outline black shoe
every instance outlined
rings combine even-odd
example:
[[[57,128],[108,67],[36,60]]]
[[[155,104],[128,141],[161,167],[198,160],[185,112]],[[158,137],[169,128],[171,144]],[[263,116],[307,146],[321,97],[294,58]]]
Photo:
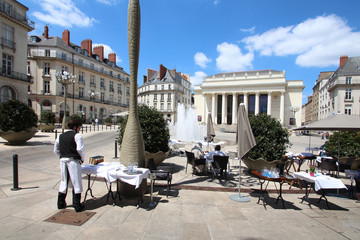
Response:
[[[80,193],[78,194],[73,194],[73,205],[76,212],[80,212],[84,210],[85,209],[85,205],[82,203],[80,203],[81,198],[81,194]]]
[[[66,208],[67,204],[66,206],[66,200],[65,202],[66,196],[66,194],[59,192],[58,195],[58,200],[57,205],[58,209],[62,209]]]

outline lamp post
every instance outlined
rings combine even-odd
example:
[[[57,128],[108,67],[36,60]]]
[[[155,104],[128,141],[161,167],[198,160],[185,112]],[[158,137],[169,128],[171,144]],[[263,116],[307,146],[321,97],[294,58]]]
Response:
[[[62,129],[64,130],[66,127],[67,118],[66,114],[67,110],[67,105],[66,101],[67,97],[67,85],[74,83],[75,83],[75,80],[76,76],[66,71],[61,71],[63,72],[56,72],[55,75],[58,83],[59,83],[63,86],[64,90],[64,114],[62,124]]]
[[[95,104],[96,98],[100,96],[100,92],[95,92],[94,90],[90,90],[88,93],[90,97],[90,100],[94,100],[94,111],[93,109],[94,115],[94,119],[96,119],[96,115]]]

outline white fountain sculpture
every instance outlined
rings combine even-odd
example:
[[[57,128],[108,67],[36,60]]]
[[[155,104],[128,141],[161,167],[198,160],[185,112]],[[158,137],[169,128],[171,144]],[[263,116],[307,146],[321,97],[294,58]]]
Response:
[[[177,120],[175,124],[169,123],[170,138],[176,140],[180,140],[186,142],[203,142],[206,135],[206,125],[202,125],[198,123],[196,114],[194,110],[190,107],[186,107],[182,104],[179,104],[177,108]]]

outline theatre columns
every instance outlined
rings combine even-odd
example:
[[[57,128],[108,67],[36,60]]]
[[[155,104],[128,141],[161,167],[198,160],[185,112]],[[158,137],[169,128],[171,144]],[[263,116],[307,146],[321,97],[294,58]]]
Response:
[[[268,92],[268,96],[267,107],[267,115],[269,115],[270,117],[271,113],[271,108],[272,102],[271,104],[272,98],[272,92]]]
[[[235,93],[233,93],[233,99],[232,114],[232,124],[236,124],[237,122],[237,94]]]
[[[285,92],[283,91],[281,91],[280,102],[280,121],[283,126],[284,124],[284,98]]]

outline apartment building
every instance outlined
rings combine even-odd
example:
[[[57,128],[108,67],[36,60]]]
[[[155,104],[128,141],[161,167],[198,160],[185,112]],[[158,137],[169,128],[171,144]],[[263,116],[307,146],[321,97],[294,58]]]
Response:
[[[57,121],[61,122],[66,111],[67,116],[74,114],[81,115],[85,122],[93,122],[98,118],[100,123],[105,118],[112,115],[112,114],[128,110],[130,91],[129,74],[116,64],[116,53],[110,53],[106,59],[104,55],[104,47],[100,46],[92,47],[92,39],[86,39],[82,41],[80,46],[75,44],[70,41],[70,30],[65,30],[62,34],[62,38],[55,36],[49,36],[49,31],[46,25],[42,36],[28,36],[27,67],[27,74],[32,77],[34,82],[29,89],[29,99],[33,108],[38,115],[44,110],[51,110],[56,113]],[[67,91],[67,107],[64,106],[64,88],[57,80],[56,73],[61,73],[65,71],[76,76],[75,83],[68,85]]]
[[[355,57],[341,56],[339,68],[331,76],[328,81],[326,85],[329,96],[328,102],[328,109],[327,114],[324,114],[323,118],[329,115],[338,113],[342,114],[355,115],[360,115],[360,57]]]
[[[190,78],[189,74],[182,74],[181,72],[177,72],[176,69],[170,70],[160,64],[159,71],[152,69],[147,69],[147,76],[144,76],[143,85],[140,86],[138,90],[138,102],[141,104],[145,104],[156,109],[161,112],[166,120],[172,122],[176,122],[176,118],[177,108],[178,104],[183,104],[186,106],[191,106],[191,87]]]
[[[31,83],[31,77],[26,74],[27,64],[26,56],[27,52],[27,33],[34,29],[34,23],[27,18],[27,14],[28,8],[17,1],[13,0],[0,0],[0,22],[2,30],[0,52],[2,59],[2,64],[0,67],[0,104],[9,100],[18,100],[28,104],[28,90]]]

